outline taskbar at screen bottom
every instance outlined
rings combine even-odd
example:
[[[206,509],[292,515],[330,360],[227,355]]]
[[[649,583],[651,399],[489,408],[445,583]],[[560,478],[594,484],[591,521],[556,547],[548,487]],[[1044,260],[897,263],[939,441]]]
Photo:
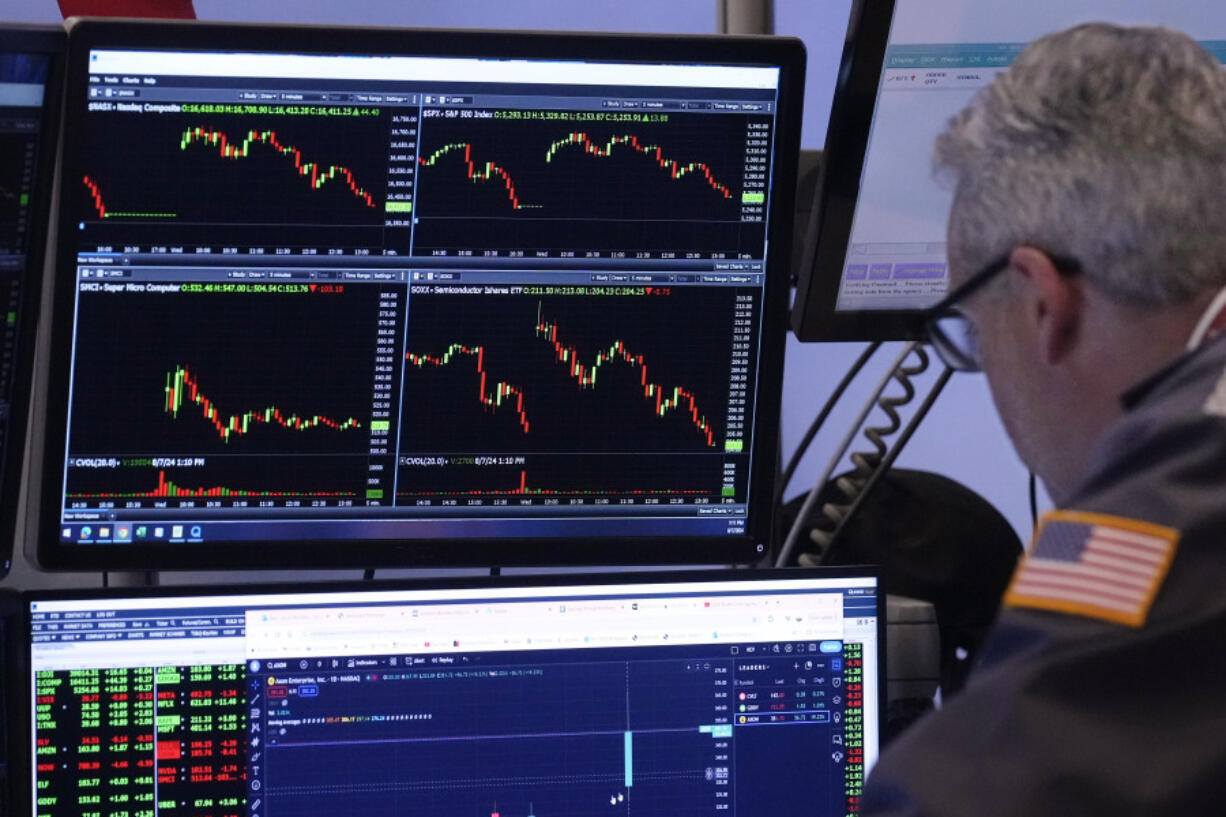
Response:
[[[62,569],[91,567],[152,569],[263,566],[290,555],[299,567],[389,566],[408,564],[486,565],[704,563],[755,561],[765,555],[765,544],[749,535],[745,515],[732,516],[523,520],[504,519],[488,520],[317,520],[227,521],[206,518],[151,520],[144,518],[125,519],[62,522],[54,538],[46,537],[38,558],[45,567]]]

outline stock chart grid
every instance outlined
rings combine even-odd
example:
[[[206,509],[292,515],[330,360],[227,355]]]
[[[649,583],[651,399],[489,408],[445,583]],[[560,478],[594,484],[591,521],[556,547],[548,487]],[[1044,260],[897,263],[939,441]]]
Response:
[[[721,103],[721,113],[709,110],[638,112],[553,108],[507,108],[503,97],[491,96],[487,102],[459,107],[419,102],[413,105],[166,105],[160,114],[114,102],[91,102],[79,176],[72,185],[81,250],[123,246],[129,253],[168,252],[252,254],[488,258],[763,259],[775,119],[759,112],[767,103]]]
[[[584,530],[604,534],[743,536],[750,497],[766,284],[767,214],[775,140],[777,88],[539,86],[486,81],[436,94],[428,81],[354,89],[355,82],[189,76],[156,77],[92,75],[84,122],[64,183],[77,231],[77,271],[59,539],[66,544],[181,541],[224,536],[261,539],[260,521],[312,519],[323,526],[277,536],[345,538],[332,522],[359,525],[377,508],[396,521],[426,520],[435,526],[380,528],[385,538],[574,536],[558,519],[591,519]],[[111,80],[140,84],[140,103],[116,99],[104,85]]]

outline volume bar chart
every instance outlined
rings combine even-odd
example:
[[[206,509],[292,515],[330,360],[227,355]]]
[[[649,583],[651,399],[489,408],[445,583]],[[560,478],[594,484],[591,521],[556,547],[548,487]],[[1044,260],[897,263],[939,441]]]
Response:
[[[444,496],[507,497],[607,497],[615,495],[629,497],[706,497],[717,496],[720,492],[710,489],[660,488],[617,488],[612,485],[614,477],[604,476],[606,487],[576,488],[557,488],[535,487],[530,484],[527,470],[521,470],[516,486],[503,489],[470,489],[448,490],[430,489],[400,492],[398,496],[407,497]],[[616,476],[624,485],[628,483],[623,472]]]
[[[677,503],[712,503],[735,497],[743,481],[738,469],[711,455],[641,455],[607,456],[526,454],[522,456],[487,457],[462,455],[442,458],[442,462],[431,466],[420,465],[420,458],[404,457],[399,472],[397,496],[409,506],[423,501],[467,498],[469,502],[481,504],[547,505],[562,500],[574,505],[612,503],[642,505]]]
[[[237,489],[220,486],[191,488],[178,485],[167,479],[164,470],[158,470],[158,485],[150,491],[124,492],[68,493],[68,499],[131,499],[154,498],[234,498],[245,497],[268,498],[346,497],[354,497],[357,493],[350,491],[299,491],[249,490]]]
[[[94,460],[69,469],[65,500],[72,508],[104,507],[121,502],[125,508],[237,507],[260,508],[349,506],[362,497],[365,483],[363,465],[343,458],[307,455],[290,459],[234,456],[195,458],[140,458],[116,459],[109,468]]]

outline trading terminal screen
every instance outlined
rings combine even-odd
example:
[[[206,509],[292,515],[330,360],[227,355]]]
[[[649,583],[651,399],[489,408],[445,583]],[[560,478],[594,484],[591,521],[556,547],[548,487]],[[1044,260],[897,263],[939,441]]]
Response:
[[[24,435],[25,406],[19,403],[28,399],[29,359],[33,352],[25,343],[29,338],[27,323],[36,317],[25,313],[24,305],[34,303],[30,291],[41,279],[41,269],[30,269],[30,260],[41,264],[42,250],[31,243],[46,234],[40,225],[35,224],[36,184],[40,162],[44,96],[52,61],[50,53],[22,53],[0,50],[0,516],[0,577],[9,572],[13,530],[22,457],[21,445]]]
[[[68,103],[77,141],[65,150],[64,215],[75,260],[60,275],[76,279],[61,315],[72,336],[55,368],[66,378],[63,424],[49,450],[51,530],[61,550],[97,545],[185,545],[243,541],[641,537],[732,539],[749,537],[751,497],[769,483],[780,367],[767,333],[766,300],[782,294],[766,275],[772,192],[780,139],[781,66],[89,49],[87,89],[71,89]]]
[[[876,580],[868,573],[789,575],[765,580],[700,579],[557,587],[490,587],[443,591],[376,591],[31,601],[30,617],[31,815],[84,817],[312,817],[429,814],[435,817],[758,817],[765,814],[851,815],[858,812],[862,782],[878,751],[880,614]]]
[[[1047,0],[1017,4],[970,4],[956,0],[896,0],[852,226],[837,292],[836,311],[919,310],[935,303],[947,293],[946,222],[953,194],[930,175],[933,142],[952,117],[969,103],[974,95],[1008,67],[1029,42],[1045,34],[1083,22],[1101,20],[1124,24],[1167,25],[1187,32],[1226,62],[1226,12],[1220,3],[1201,1],[1175,4],[1146,0],[1121,4],[1112,0],[1073,3]]]

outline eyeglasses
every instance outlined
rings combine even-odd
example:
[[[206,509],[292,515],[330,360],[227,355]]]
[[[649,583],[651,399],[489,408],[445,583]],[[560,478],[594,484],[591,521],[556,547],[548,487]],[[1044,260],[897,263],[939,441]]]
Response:
[[[975,273],[929,310],[925,321],[928,339],[944,363],[955,371],[972,372],[981,371],[982,360],[978,333],[968,318],[954,306],[982,288],[997,275],[1010,266],[1011,251],[995,259]],[[1048,255],[1053,265],[1063,275],[1074,275],[1081,272],[1081,264],[1074,259]]]

